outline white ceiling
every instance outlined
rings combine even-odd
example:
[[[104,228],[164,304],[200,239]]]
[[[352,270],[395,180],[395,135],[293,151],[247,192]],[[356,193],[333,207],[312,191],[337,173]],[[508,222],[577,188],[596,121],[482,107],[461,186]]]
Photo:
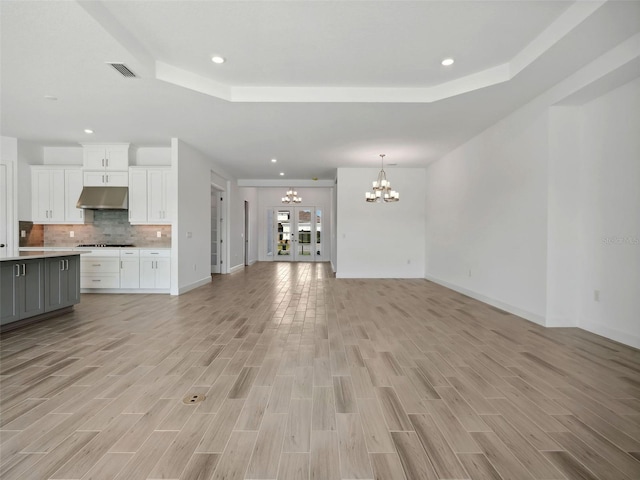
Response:
[[[239,179],[278,179],[281,170],[287,179],[334,178],[336,167],[378,166],[378,153],[387,153],[386,159],[403,167],[425,166],[602,54],[640,31],[640,2],[471,1],[246,2],[242,1],[121,1],[93,2],[4,0],[0,3],[2,54],[1,134],[51,145],[76,145],[80,142],[130,142],[138,146],[168,145],[170,137],[177,137],[193,145]],[[126,63],[139,77],[125,80],[104,63],[110,61]],[[214,53],[224,56],[228,62],[217,66],[209,60]],[[452,56],[457,62],[451,67],[440,66],[441,59]],[[91,137],[83,133],[84,127],[96,130]],[[45,95],[57,96],[58,101],[46,100]]]

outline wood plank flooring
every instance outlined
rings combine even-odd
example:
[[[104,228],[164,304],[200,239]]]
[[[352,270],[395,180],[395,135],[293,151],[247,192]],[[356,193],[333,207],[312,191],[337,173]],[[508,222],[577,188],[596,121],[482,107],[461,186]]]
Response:
[[[334,279],[327,264],[258,263],[235,274],[215,277],[213,283],[178,297],[162,295],[86,295],[71,314],[2,335],[0,354],[0,479],[57,479],[283,479],[308,480],[371,479],[386,480],[460,479],[489,480],[563,479],[640,480],[640,351],[577,329],[546,329],[424,280],[376,280]],[[205,396],[202,402],[184,404],[184,397]]]

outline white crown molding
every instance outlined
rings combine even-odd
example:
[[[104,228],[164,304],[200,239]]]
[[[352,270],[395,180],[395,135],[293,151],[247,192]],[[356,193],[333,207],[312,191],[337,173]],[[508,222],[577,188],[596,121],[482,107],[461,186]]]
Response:
[[[285,188],[330,188],[335,187],[335,179],[330,179],[308,180],[304,179],[292,180],[282,180],[278,179],[274,180],[264,179],[238,179],[236,184],[240,187],[262,187]]]
[[[101,2],[90,2],[78,0],[79,4],[117,41],[137,59],[149,74],[159,80],[231,102],[251,102],[314,103],[325,102],[348,103],[430,103],[509,81],[530,65],[606,3],[611,0],[576,1],[550,24],[508,62],[462,77],[430,87],[310,87],[238,86],[224,84],[215,80],[152,58],[135,37],[117,22],[115,18]]]

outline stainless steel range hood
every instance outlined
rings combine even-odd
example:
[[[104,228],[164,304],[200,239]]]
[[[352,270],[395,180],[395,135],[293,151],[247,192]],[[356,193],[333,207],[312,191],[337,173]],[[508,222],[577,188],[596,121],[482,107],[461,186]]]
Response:
[[[84,187],[76,206],[77,208],[97,210],[128,210],[128,187],[101,187]]]

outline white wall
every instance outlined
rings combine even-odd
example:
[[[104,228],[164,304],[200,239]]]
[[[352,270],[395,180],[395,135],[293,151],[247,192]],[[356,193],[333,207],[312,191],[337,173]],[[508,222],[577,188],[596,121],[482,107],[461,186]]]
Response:
[[[17,180],[19,187],[17,191],[18,213],[18,221],[30,221],[32,218],[31,203],[31,178],[30,165],[34,165],[43,164],[44,158],[44,150],[40,145],[30,142],[18,139],[17,146]]]
[[[298,193],[302,200],[299,206],[321,208],[323,215],[323,221],[322,226],[324,238],[322,256],[316,261],[329,261],[332,255],[331,250],[332,225],[333,221],[332,208],[332,198],[334,189],[326,187],[293,187]],[[269,228],[273,228],[273,225],[267,225],[267,211],[282,206],[282,198],[289,187],[261,187],[257,188],[258,210],[257,216],[258,226],[258,259],[261,261],[273,261],[275,257],[266,255],[267,251],[267,232]]]
[[[45,146],[43,148],[44,164],[57,165],[83,165],[83,149],[81,146],[73,147],[65,147]]]
[[[135,155],[132,156],[130,164],[138,166],[166,166],[171,165],[171,147],[138,147],[135,151]]]
[[[239,202],[242,209],[242,218],[244,218],[244,201],[247,201],[249,205],[248,240],[249,240],[248,247],[248,260],[249,266],[258,260],[258,247],[260,234],[258,224],[259,206],[258,193],[258,189],[254,187],[244,187],[239,189]],[[243,236],[242,238],[243,242],[245,239]],[[244,224],[242,227],[244,232]]]
[[[546,311],[546,212],[547,140],[548,120],[546,114],[514,116],[511,121],[498,124],[428,167],[426,187],[426,268],[427,278],[452,286],[515,312],[533,321],[543,324]]]
[[[578,193],[582,215],[580,237],[582,241],[578,325],[585,329],[640,348],[640,79],[631,82],[586,104],[581,108],[580,119],[583,182]],[[600,301],[594,301],[594,290],[600,290]]]
[[[175,184],[176,200],[176,214],[172,226],[172,294],[180,294],[211,281],[210,270],[210,246],[211,228],[210,205],[210,173],[212,165],[208,158],[181,140],[173,138],[172,143],[172,168]]]
[[[371,188],[372,181],[377,178],[380,169],[366,168],[339,168],[337,174],[337,267],[336,276],[340,278],[423,278],[425,273],[425,217],[424,213],[425,195],[425,169],[388,168],[387,176],[394,189],[400,193],[400,201],[396,203],[366,203],[365,192]]]

